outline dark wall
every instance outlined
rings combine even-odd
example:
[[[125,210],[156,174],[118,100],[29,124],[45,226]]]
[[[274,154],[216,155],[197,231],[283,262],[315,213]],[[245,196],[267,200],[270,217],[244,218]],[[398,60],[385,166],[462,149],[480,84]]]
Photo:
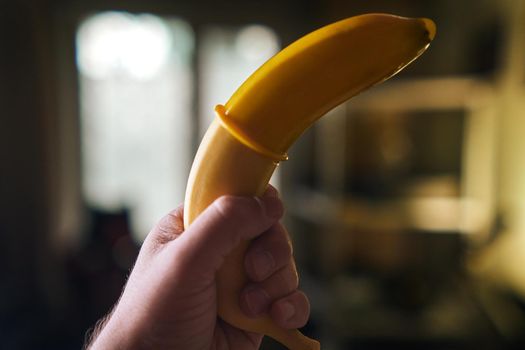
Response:
[[[50,302],[48,285],[52,278],[53,258],[49,248],[49,209],[50,141],[49,136],[51,131],[49,97],[52,92],[45,89],[46,54],[42,49],[46,35],[43,30],[46,19],[45,12],[40,12],[36,2],[5,2],[1,3],[0,20],[0,233],[0,287],[0,333],[10,349],[10,343],[20,344],[29,339],[25,334],[34,334],[39,327],[37,318],[44,316],[46,308]]]
[[[68,294],[64,277],[63,252],[55,250],[52,216],[57,209],[58,191],[63,179],[58,178],[61,164],[60,147],[71,147],[59,140],[61,121],[59,114],[61,98],[58,81],[60,68],[57,64],[64,53],[72,57],[73,33],[63,34],[70,42],[57,42],[57,30],[69,27],[69,23],[97,10],[120,9],[171,14],[183,17],[198,27],[207,23],[237,24],[257,22],[269,24],[280,32],[285,44],[310,30],[328,22],[364,12],[389,12],[412,16],[426,16],[435,18],[438,25],[438,34],[433,49],[416,65],[407,70],[407,75],[457,74],[470,73],[472,69],[466,56],[458,56],[465,42],[473,44],[472,51],[486,46],[484,61],[489,72],[495,59],[494,38],[478,45],[469,38],[485,30],[495,35],[489,28],[497,28],[498,13],[491,11],[491,1],[448,1],[444,2],[426,1],[339,1],[335,0],[227,1],[186,1],[178,0],[133,1],[0,0],[0,340],[4,349],[39,348],[51,337],[66,338],[55,326],[69,323],[65,312]],[[61,343],[65,349],[72,344],[78,345],[83,334],[73,329],[70,344],[67,340]],[[472,15],[470,8],[478,2],[476,17]],[[76,91],[70,91],[69,96],[76,96]],[[75,78],[70,76],[73,90]]]

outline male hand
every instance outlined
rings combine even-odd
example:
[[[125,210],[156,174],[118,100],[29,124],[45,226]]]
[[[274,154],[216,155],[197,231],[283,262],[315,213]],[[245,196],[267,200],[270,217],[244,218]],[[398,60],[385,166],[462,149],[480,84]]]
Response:
[[[243,290],[239,302],[243,311],[252,318],[267,312],[277,324],[285,328],[299,328],[305,324],[309,315],[309,303],[305,294],[298,290],[298,278],[288,234],[279,221],[283,213],[283,207],[276,190],[271,186],[261,198],[226,196],[220,198],[210,205],[184,232],[182,206],[165,216],[147,236],[120,300],[112,312],[95,331],[89,349],[231,349],[251,350],[259,348],[263,335],[243,331],[217,318],[216,273],[226,256],[243,240],[251,240],[244,262],[247,275],[250,281]]]

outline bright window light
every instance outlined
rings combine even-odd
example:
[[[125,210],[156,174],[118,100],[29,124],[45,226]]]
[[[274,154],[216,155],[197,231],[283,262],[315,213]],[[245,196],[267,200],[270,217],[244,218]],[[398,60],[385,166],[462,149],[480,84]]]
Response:
[[[236,53],[245,60],[254,62],[257,66],[261,64],[276,53],[279,51],[279,43],[275,32],[269,28],[261,25],[251,25],[241,29],[236,35],[236,40],[235,44],[236,48]]]
[[[84,22],[79,29],[78,36],[83,45],[78,45],[78,52],[77,59],[79,68],[83,74],[94,79],[106,79],[111,75],[126,75],[138,80],[149,79],[155,76],[168,61],[172,43],[170,29],[164,21],[157,17],[148,14],[134,15],[116,12],[109,12],[94,16]]]
[[[156,221],[183,201],[186,180],[191,162],[192,79],[193,33],[188,24],[182,20],[165,19],[148,14],[132,14],[120,12],[105,12],[92,16],[81,23],[77,33],[77,65],[79,70],[83,176],[83,190],[86,200],[91,207],[112,211],[124,208],[129,210],[134,237],[140,242]]]
[[[201,87],[200,91],[201,101],[201,134],[202,136],[214,117],[214,108],[216,104],[224,104],[235,90],[263,63],[280,50],[280,44],[277,34],[270,28],[260,25],[251,25],[237,29],[218,27],[210,27],[203,33],[202,54],[200,61],[201,77]]]
[[[280,45],[277,34],[270,28],[260,25],[251,25],[236,29],[221,27],[211,27],[203,33],[202,52],[199,68],[201,72],[200,91],[200,104],[201,110],[199,135],[203,135],[215,116],[214,111],[215,104],[225,104],[233,92],[262,64],[279,51]],[[275,187],[279,188],[279,168],[270,181]]]

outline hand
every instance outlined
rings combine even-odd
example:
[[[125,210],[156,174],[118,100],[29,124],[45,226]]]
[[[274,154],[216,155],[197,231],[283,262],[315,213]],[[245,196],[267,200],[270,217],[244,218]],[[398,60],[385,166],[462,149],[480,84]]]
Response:
[[[288,234],[279,221],[283,213],[283,207],[275,189],[271,186],[261,198],[227,196],[219,198],[211,205],[184,232],[181,206],[159,222],[146,238],[120,300],[105,321],[94,332],[90,349],[244,349],[259,349],[262,335],[242,331],[217,318],[216,272],[220,267],[224,258],[243,240],[252,240],[245,256],[245,270],[250,281],[241,293],[240,304],[243,311],[251,318],[267,312],[277,324],[285,328],[299,328],[305,324],[309,315],[309,305],[307,297],[298,289],[298,279]]]

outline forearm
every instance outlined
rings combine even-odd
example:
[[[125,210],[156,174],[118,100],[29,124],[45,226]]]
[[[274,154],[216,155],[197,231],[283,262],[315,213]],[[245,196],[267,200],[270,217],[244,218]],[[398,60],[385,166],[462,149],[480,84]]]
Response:
[[[126,320],[115,313],[114,309],[109,314],[100,319],[92,329],[86,335],[85,350],[114,349],[140,349],[145,347],[141,346],[139,333],[137,330],[133,330],[133,322],[137,320],[129,318]]]
[[[94,345],[97,340],[106,326],[113,312],[114,311],[112,311],[96,322],[96,324],[91,328],[87,331],[85,337],[84,350],[89,350],[94,349]]]

